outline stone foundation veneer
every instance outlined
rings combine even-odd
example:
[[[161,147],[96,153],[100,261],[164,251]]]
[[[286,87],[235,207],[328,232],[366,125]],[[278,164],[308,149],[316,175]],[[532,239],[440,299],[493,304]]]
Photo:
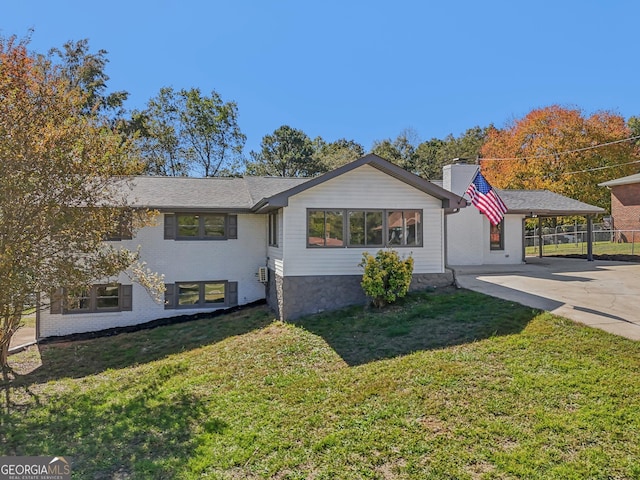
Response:
[[[270,269],[267,293],[267,301],[269,305],[276,313],[279,319],[285,321],[295,320],[301,316],[334,310],[353,305],[365,305],[368,300],[364,293],[360,284],[362,279],[362,275],[334,276],[304,276],[282,277],[277,275]],[[426,274],[414,274],[410,287],[410,291],[418,291],[436,287],[450,286],[454,283],[453,273],[448,270],[444,273]]]

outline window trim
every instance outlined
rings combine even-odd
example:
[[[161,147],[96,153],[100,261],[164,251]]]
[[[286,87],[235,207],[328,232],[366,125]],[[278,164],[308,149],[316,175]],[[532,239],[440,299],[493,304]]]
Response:
[[[278,222],[279,218],[277,210],[276,212],[270,212],[268,216],[268,245],[272,247],[278,247]]]
[[[365,248],[369,247],[384,248],[385,244],[385,209],[347,209],[346,213],[348,221],[347,230],[347,247],[352,248]],[[367,242],[367,221],[366,223],[367,213],[380,213],[382,217],[381,230],[382,228],[381,237],[381,243],[377,244],[373,243],[369,244]],[[362,212],[365,214],[364,219],[364,225],[363,236],[365,243],[363,244],[357,244],[351,243],[351,230],[350,213],[353,212]]]
[[[386,222],[385,233],[385,247],[389,248],[404,247],[423,247],[424,243],[423,236],[423,213],[422,209],[386,209],[385,214],[384,221]],[[420,217],[420,225],[419,230],[417,233],[420,241],[413,244],[393,244],[389,243],[389,228],[388,219],[391,212],[402,212],[402,218],[403,226],[402,228],[406,230],[406,221],[405,212],[418,212]],[[406,242],[406,239],[402,240]]]
[[[346,229],[346,210],[337,208],[307,208],[306,221],[306,236],[307,248],[347,248],[347,243],[345,239]],[[324,212],[324,219],[325,231],[326,229],[326,212],[340,212],[342,215],[342,245],[326,245],[326,235],[324,241],[325,245],[317,245],[309,243],[309,212]]]
[[[424,210],[419,208],[390,208],[386,209],[366,208],[347,208],[343,209],[337,208],[306,208],[306,247],[311,249],[346,248],[406,248],[420,248],[424,247]],[[309,243],[309,216],[311,212],[326,212],[328,211],[338,211],[342,212],[343,220],[343,245],[338,246],[334,245],[318,245]],[[382,244],[368,244],[360,245],[350,243],[350,222],[349,213],[352,212],[382,212]],[[388,241],[388,214],[395,211],[408,212],[417,212],[420,217],[419,234],[419,242],[415,244],[390,244]],[[366,214],[365,216],[365,242],[366,240]],[[326,223],[326,214],[325,216],[325,225]]]
[[[229,240],[229,215],[225,213],[203,212],[177,212],[175,215],[174,238],[181,241],[202,240],[212,241],[223,240]],[[224,220],[224,234],[221,236],[209,236],[205,235],[205,225],[204,216],[222,216]],[[180,224],[179,219],[180,216],[193,216],[198,217],[198,234],[194,236],[187,236],[179,235]]]
[[[498,225],[494,226],[489,221],[489,245],[490,251],[505,251],[504,243],[505,245],[504,221],[504,217]],[[498,228],[499,236],[499,241],[497,245],[493,243],[491,238],[492,234],[492,229]]]
[[[230,302],[229,297],[229,280],[206,280],[204,281],[185,281],[175,282],[174,301],[174,308],[179,309],[195,309],[228,307]],[[198,303],[194,304],[182,305],[179,304],[179,290],[180,286],[185,284],[197,284],[199,289],[199,296]],[[205,284],[224,284],[224,302],[216,303],[206,303],[204,300],[204,288]]]
[[[88,289],[88,296],[89,304],[88,308],[69,309],[69,306],[71,297],[68,289],[63,289],[63,298],[62,313],[65,314],[72,314],[70,315],[93,313],[111,313],[116,312],[129,311],[129,308],[125,308],[124,301],[125,294],[124,289],[125,285],[118,283],[104,283],[91,285]],[[98,289],[102,287],[118,286],[118,307],[100,308],[97,306],[98,300]]]

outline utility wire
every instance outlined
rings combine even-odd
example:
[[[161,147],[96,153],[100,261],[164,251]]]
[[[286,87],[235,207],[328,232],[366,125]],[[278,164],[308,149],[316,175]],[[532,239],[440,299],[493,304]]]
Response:
[[[627,165],[640,163],[640,159],[635,161],[607,166],[598,167],[582,170],[570,172],[566,172],[562,174],[564,175],[569,175],[594,171],[605,170],[605,169],[614,168]]]
[[[553,157],[590,150],[602,147],[634,140],[640,139],[640,135],[632,137],[619,140],[596,145],[563,152],[539,155],[521,157],[501,158],[480,158],[479,161],[502,161],[525,160],[546,158]],[[635,161],[630,163],[636,163]]]

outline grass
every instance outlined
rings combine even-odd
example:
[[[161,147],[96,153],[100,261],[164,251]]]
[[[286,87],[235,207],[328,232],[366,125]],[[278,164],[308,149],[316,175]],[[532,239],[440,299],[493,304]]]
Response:
[[[24,327],[35,328],[36,316],[36,309],[32,307],[32,308],[25,309],[22,313],[21,322],[20,320],[20,325]]]
[[[380,312],[358,308],[308,317],[293,325],[276,322],[264,308],[249,309],[222,317],[88,341],[46,345],[10,357],[14,371],[11,411],[0,418],[0,455],[66,455],[71,457],[75,478],[276,478],[280,479],[379,478],[640,478],[640,344],[575,324],[565,319],[465,290],[410,295],[399,304]]]

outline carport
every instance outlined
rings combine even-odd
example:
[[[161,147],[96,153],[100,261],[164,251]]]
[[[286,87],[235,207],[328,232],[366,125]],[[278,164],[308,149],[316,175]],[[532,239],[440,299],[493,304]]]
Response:
[[[593,216],[605,213],[604,209],[546,190],[505,190],[497,190],[508,209],[507,214],[516,214],[525,215],[525,218],[538,218],[538,235],[539,257],[543,257],[542,219],[572,216],[580,216],[586,218],[587,226],[587,261],[593,261]],[[523,220],[522,234],[523,260],[525,256],[525,222]]]

